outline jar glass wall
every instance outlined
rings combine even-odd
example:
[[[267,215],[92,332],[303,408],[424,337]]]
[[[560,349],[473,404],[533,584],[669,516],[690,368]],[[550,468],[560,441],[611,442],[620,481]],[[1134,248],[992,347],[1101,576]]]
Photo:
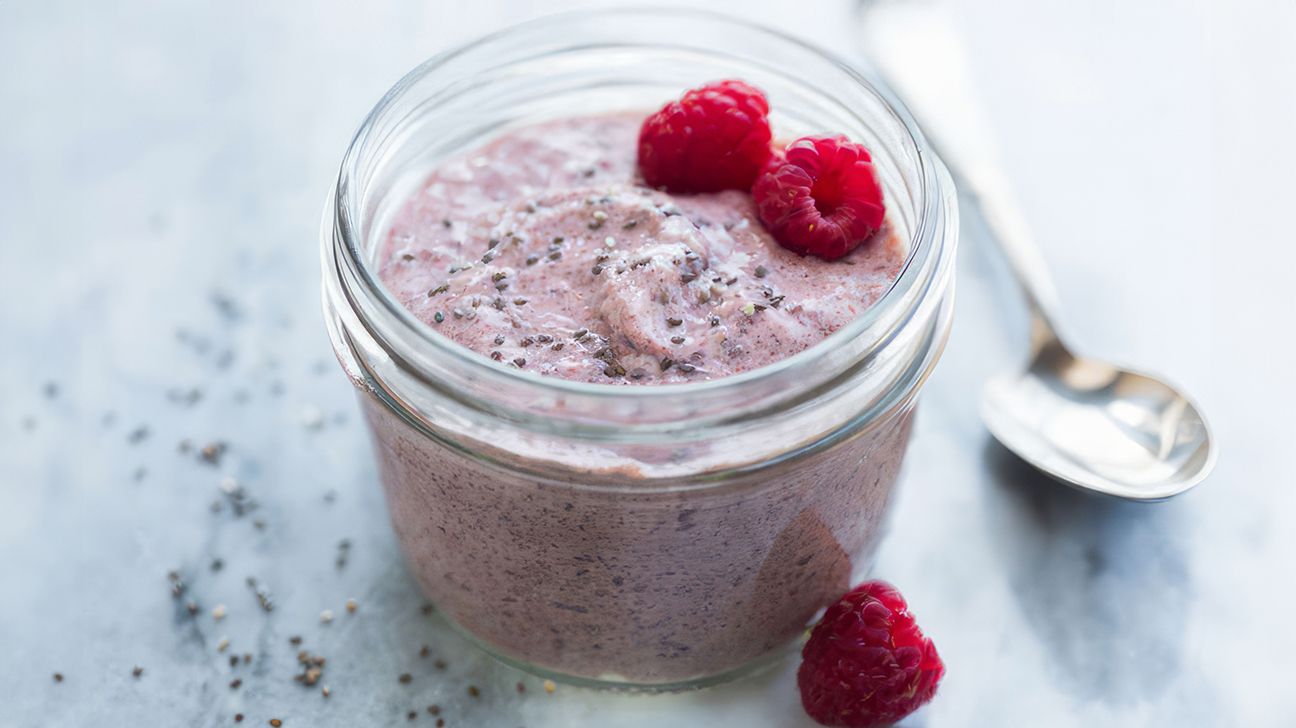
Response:
[[[518,26],[430,60],[398,83],[369,114],[348,151],[324,217],[323,243],[325,314],[338,359],[356,386],[371,429],[393,522],[412,570],[444,615],[496,656],[536,672],[579,682],[662,689],[694,686],[723,679],[778,656],[819,608],[840,595],[863,571],[877,541],[908,438],[915,397],[939,356],[949,328],[957,215],[951,181],[905,112],[838,59],[776,33],[707,13],[635,10],[570,14]],[[893,287],[863,315],[816,346],[767,367],[708,382],[640,387],[579,383],[503,367],[443,337],[414,318],[380,285],[374,261],[393,214],[437,161],[470,148],[506,128],[552,118],[616,110],[649,110],[682,90],[718,78],[743,78],[768,92],[776,136],[835,130],[869,146],[885,189],[890,223],[908,244],[908,261]]]

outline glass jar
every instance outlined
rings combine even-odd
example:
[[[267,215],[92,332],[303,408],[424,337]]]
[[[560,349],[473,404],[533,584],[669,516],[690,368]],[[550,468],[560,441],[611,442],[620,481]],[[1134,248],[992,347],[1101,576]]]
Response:
[[[520,25],[432,58],[396,84],[369,114],[347,151],[323,223],[324,308],[332,344],[359,397],[371,431],[394,528],[414,574],[445,617],[498,658],[541,675],[585,684],[674,690],[717,682],[778,658],[814,616],[867,571],[908,440],[916,396],[943,349],[950,323],[957,214],[953,184],[906,112],[839,59],[778,33],[715,15],[684,11],[627,10],[567,14]],[[776,136],[838,131],[870,147],[885,190],[891,223],[909,246],[907,263],[891,289],[859,318],[808,350],[769,366],[713,381],[640,387],[579,383],[502,366],[445,338],[407,312],[378,281],[374,260],[392,216],[435,163],[513,125],[586,112],[653,108],[687,88],[720,78],[743,78],[768,92]]]

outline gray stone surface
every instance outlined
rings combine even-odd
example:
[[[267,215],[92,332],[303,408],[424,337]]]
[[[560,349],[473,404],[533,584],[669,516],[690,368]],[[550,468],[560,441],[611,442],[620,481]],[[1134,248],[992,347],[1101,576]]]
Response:
[[[493,663],[421,609],[423,601],[396,550],[353,399],[332,361],[318,315],[317,219],[339,156],[359,118],[398,75],[437,48],[551,6],[543,3],[137,3],[0,0],[0,726],[230,725],[237,711],[252,725],[345,725],[432,724],[425,706],[439,703],[450,726],[806,725],[794,695],[794,663],[724,688],[679,696],[617,696],[562,687],[547,696],[538,681]],[[1089,349],[1170,372],[1202,401],[1223,444],[1217,475],[1187,497],[1150,507],[1087,498],[1040,479],[987,439],[976,417],[976,391],[987,374],[1018,359],[1023,314],[972,214],[966,214],[955,336],[925,396],[900,498],[876,570],[902,587],[950,667],[939,697],[909,725],[1294,725],[1296,638],[1291,623],[1296,495],[1286,457],[1292,448],[1291,239],[1281,212],[1290,208],[1296,105],[1262,94],[1296,72],[1291,7],[1226,11],[1164,3],[1052,6],[1015,0],[990,8],[956,3],[976,59],[972,72],[997,124],[1028,211],[1055,267],[1071,327]],[[850,26],[761,2],[726,5],[848,49]],[[294,636],[328,660],[323,677],[333,696],[297,684]],[[218,466],[178,448],[228,442]],[[228,477],[247,491],[241,518],[220,485]],[[261,608],[248,578],[269,591],[274,611]],[[172,599],[168,571],[181,574],[185,593]],[[336,566],[340,540],[350,539],[347,564]],[[845,3],[824,3],[822,13],[845,15]]]

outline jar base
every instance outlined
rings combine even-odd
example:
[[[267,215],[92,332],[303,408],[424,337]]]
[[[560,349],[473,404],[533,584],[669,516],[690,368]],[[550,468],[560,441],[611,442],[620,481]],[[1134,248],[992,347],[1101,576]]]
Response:
[[[551,680],[562,685],[622,693],[645,694],[677,693],[704,689],[763,673],[781,663],[800,642],[799,638],[777,648],[762,656],[720,673],[664,683],[643,683],[615,676],[604,678],[594,678],[576,675],[533,664],[501,653],[466,629],[441,611],[440,616],[457,633],[498,662],[542,679]]]

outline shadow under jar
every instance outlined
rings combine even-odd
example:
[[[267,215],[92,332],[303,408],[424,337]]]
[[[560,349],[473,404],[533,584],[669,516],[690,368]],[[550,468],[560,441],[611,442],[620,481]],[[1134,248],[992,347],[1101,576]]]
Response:
[[[433,58],[402,79],[371,112],[348,149],[325,216],[323,235],[324,305],[327,324],[338,358],[357,389],[372,435],[392,520],[412,571],[446,617],[493,655],[532,672],[576,683],[661,690],[697,687],[730,678],[781,657],[815,614],[864,574],[878,539],[909,436],[915,397],[941,352],[950,325],[957,218],[952,182],[907,115],[845,63],[773,31],[704,13],[636,10],[572,14],[521,25]],[[890,223],[908,246],[908,260],[892,288],[860,317],[815,346],[772,365],[712,381],[652,386],[588,384],[507,368],[454,343],[417,320],[380,284],[376,261],[392,216],[438,162],[511,127],[552,118],[618,110],[648,111],[689,87],[720,78],[743,78],[768,92],[776,136],[838,131],[870,147],[885,190]]]

